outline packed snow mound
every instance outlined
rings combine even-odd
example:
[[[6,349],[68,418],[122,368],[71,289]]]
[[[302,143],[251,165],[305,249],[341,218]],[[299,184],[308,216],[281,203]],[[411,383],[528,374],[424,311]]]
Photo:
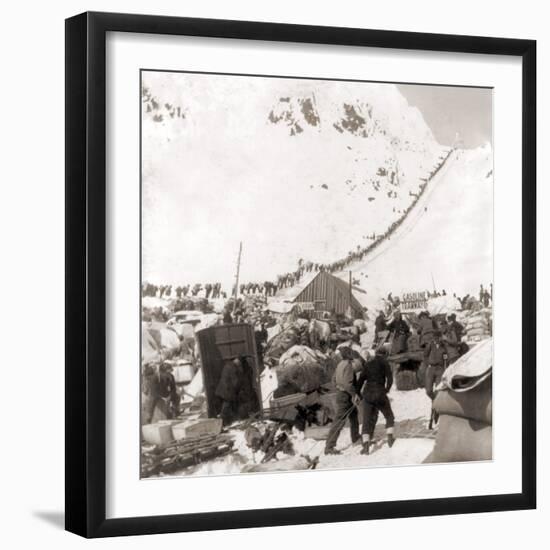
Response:
[[[180,281],[221,281],[226,289],[232,284],[238,241],[244,241],[241,281],[273,281],[277,274],[295,270],[299,259],[325,263],[345,257],[349,251],[368,244],[399,218],[420,192],[425,179],[446,151],[437,143],[419,111],[408,104],[395,85],[386,84],[233,77],[218,75],[143,73],[143,272],[145,280]]]

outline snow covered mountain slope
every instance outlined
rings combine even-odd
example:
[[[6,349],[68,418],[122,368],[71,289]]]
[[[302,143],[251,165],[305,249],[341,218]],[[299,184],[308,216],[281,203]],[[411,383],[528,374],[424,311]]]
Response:
[[[143,280],[174,283],[221,281],[227,289],[232,283],[239,240],[243,242],[242,281],[274,280],[277,274],[295,270],[299,259],[330,263],[346,256],[349,251],[370,244],[374,235],[384,232],[408,207],[419,192],[422,181],[438,162],[445,149],[437,143],[417,108],[410,107],[395,85],[366,83],[148,72],[143,73],[142,114]]]
[[[407,292],[432,290],[432,276],[438,290],[444,289],[450,294],[475,293],[481,283],[485,285],[492,281],[493,261],[493,193],[492,152],[490,144],[473,150],[458,150],[453,153],[443,168],[428,185],[425,192],[402,224],[391,237],[365,257],[363,261],[351,266],[354,278],[360,279],[362,287],[368,294],[357,294],[357,298],[365,304],[372,304],[390,292],[397,295]],[[346,278],[346,273],[341,273],[342,278]]]

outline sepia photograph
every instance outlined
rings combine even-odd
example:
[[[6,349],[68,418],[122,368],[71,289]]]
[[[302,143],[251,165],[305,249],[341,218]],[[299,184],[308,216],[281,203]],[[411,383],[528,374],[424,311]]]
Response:
[[[492,402],[493,340],[493,88],[474,87],[156,70],[142,69],[140,81],[141,279],[141,324],[140,399],[141,479],[406,466],[493,460]]]

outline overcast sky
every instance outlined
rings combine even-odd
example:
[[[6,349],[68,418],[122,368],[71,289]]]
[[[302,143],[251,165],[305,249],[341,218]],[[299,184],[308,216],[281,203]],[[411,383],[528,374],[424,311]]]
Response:
[[[457,131],[467,148],[475,148],[487,142],[492,143],[492,89],[425,85],[398,85],[399,89],[411,106],[415,106],[421,111],[426,122],[430,127],[437,141],[443,145],[453,145]]]

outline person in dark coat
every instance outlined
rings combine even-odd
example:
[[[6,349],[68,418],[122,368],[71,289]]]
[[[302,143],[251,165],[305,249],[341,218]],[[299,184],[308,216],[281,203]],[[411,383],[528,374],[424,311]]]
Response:
[[[361,397],[356,382],[355,375],[355,371],[361,368],[361,361],[358,359],[353,360],[352,351],[349,347],[343,347],[339,349],[343,360],[337,365],[334,375],[333,380],[336,387],[335,404],[335,415],[325,445],[325,454],[341,454],[336,448],[337,440],[348,418],[349,417],[352,444],[360,440],[357,406],[361,401]]]
[[[255,373],[248,356],[243,355],[239,358],[242,368],[243,376],[238,393],[238,405],[237,412],[239,420],[249,418],[251,414],[261,410],[255,383]]]
[[[257,355],[260,368],[260,373],[263,369],[263,355],[264,349],[267,343],[268,337],[268,333],[265,327],[264,323],[260,322],[257,326],[254,332],[256,348]]]
[[[175,418],[179,413],[179,403],[180,397],[177,391],[175,378],[173,374],[173,367],[168,363],[164,363],[159,367],[158,388],[158,395],[165,400],[167,414],[167,418]]]
[[[224,427],[237,420],[247,418],[251,412],[258,410],[258,401],[253,379],[253,371],[245,357],[237,357],[224,363],[216,390],[216,394],[222,401],[220,413]]]
[[[434,333],[434,340],[425,348],[424,357],[427,368],[425,378],[425,389],[428,396],[433,400],[435,396],[434,387],[440,383],[443,373],[447,366],[448,356],[449,358],[447,346],[443,340],[441,331],[437,330]]]
[[[385,315],[383,311],[379,311],[379,313],[375,320],[375,342],[377,341],[379,336],[380,332],[387,330],[387,324]]]
[[[149,424],[152,422],[155,409],[160,400],[159,389],[159,378],[157,369],[150,365],[146,365],[143,372],[142,379],[142,423]]]
[[[433,339],[433,335],[436,328],[435,324],[433,320],[427,311],[423,311],[419,314],[418,321],[419,326],[418,331],[419,337],[419,343],[421,348],[425,348]]]
[[[448,316],[449,327],[454,331],[459,342],[460,342],[464,334],[464,327],[461,323],[456,320],[456,314],[453,313]]]
[[[222,401],[220,413],[224,426],[231,424],[238,417],[239,401],[239,394],[241,385],[244,378],[244,371],[241,361],[237,358],[226,361],[223,366],[218,384],[216,388],[216,394]]]
[[[357,381],[357,388],[362,389],[363,407],[362,437],[363,447],[361,454],[369,454],[369,450],[378,417],[378,412],[382,413],[386,421],[387,445],[392,446],[394,442],[394,415],[387,395],[393,383],[393,376],[391,367],[385,356],[387,351],[381,347],[376,351],[375,357],[364,364]]]
[[[229,309],[225,309],[224,311],[223,318],[223,323],[226,324],[232,324],[233,322],[233,320],[231,312]]]
[[[401,353],[407,351],[407,340],[410,334],[410,327],[403,319],[400,311],[396,311],[394,314],[394,318],[391,323],[387,327],[393,337],[391,348],[391,354]]]
[[[463,342],[462,339],[465,331],[464,327],[461,323],[456,320],[456,315],[453,313],[448,316],[449,326],[449,330],[453,330],[456,336],[458,356],[464,355],[468,350],[469,352],[469,347],[466,342]]]

